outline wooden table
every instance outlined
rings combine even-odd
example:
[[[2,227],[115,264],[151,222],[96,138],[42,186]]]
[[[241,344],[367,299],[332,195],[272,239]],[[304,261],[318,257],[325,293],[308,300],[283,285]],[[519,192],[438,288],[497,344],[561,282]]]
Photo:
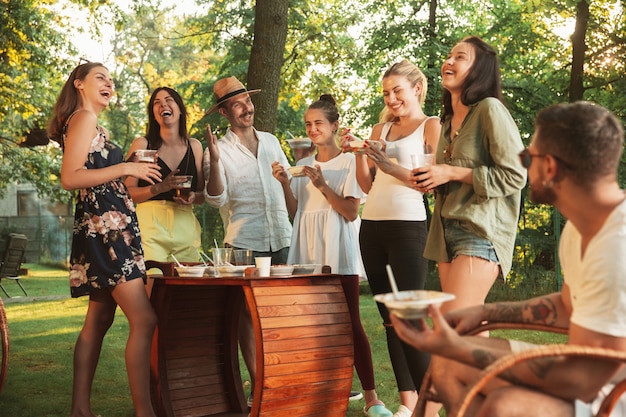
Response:
[[[158,416],[248,416],[279,417],[332,416],[345,417],[353,372],[353,344],[350,318],[340,280],[343,276],[329,274],[255,278],[233,277],[207,278],[179,278],[162,268],[166,277],[156,277],[152,294],[152,302],[158,317],[151,358],[153,396]],[[242,302],[246,303],[251,313],[257,354],[257,379],[254,392],[254,405],[250,411],[247,407],[240,374],[237,336],[238,320]]]

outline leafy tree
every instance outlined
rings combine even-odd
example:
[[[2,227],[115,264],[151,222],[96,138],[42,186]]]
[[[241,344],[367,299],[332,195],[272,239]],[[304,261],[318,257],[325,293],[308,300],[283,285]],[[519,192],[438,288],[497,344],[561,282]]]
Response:
[[[17,146],[23,142],[27,145],[32,142],[38,144],[47,143],[47,138],[41,134],[47,123],[53,103],[63,81],[63,77],[74,63],[60,57],[76,54],[69,47],[60,23],[49,7],[52,3],[48,1],[22,0],[7,0],[0,3],[0,98],[0,157],[3,161],[0,165],[0,195],[4,195],[7,185],[14,182],[29,182],[35,185],[40,195],[48,195],[58,199],[68,199],[68,194],[62,191],[59,185],[60,155],[58,149],[28,149]]]

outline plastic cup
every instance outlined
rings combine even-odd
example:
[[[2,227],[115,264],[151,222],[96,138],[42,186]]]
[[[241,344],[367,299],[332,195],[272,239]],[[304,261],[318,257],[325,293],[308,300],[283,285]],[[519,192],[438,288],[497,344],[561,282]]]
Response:
[[[136,163],[137,162],[156,163],[157,161],[157,150],[154,150],[143,149],[139,150],[134,151],[135,158]]]
[[[259,270],[259,275],[262,276],[270,276],[271,257],[255,257],[255,262],[256,266]]]
[[[433,165],[435,161],[435,155],[433,154],[413,154],[409,157],[411,157],[412,167],[413,169]]]
[[[222,266],[230,264],[230,259],[232,248],[212,248],[211,251],[212,251],[214,264],[216,266]]]
[[[242,249],[234,249],[232,252],[233,259],[235,265],[252,265],[252,250]]]
[[[184,175],[182,176],[176,176],[176,178],[185,178],[185,181],[183,182],[178,183],[176,189],[176,196],[180,198],[187,199],[189,196],[191,191],[193,176],[189,175]]]

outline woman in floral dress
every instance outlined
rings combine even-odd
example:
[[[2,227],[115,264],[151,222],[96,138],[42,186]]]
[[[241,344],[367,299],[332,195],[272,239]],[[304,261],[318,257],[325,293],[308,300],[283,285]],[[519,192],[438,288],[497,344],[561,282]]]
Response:
[[[85,322],[75,345],[73,395],[70,416],[75,417],[95,417],[90,404],[90,393],[104,336],[113,322],[118,304],[127,317],[130,331],[126,349],[126,364],[131,394],[136,417],[155,417],[151,402],[149,385],[150,375],[149,367],[151,340],[157,321],[144,289],[145,269],[139,231],[133,203],[122,180],[128,175],[151,182],[159,181],[161,177],[157,164],[123,163],[123,151],[109,140],[109,132],[98,124],[98,115],[109,103],[113,96],[113,83],[107,69],[100,63],[84,63],[75,68],[66,82],[55,105],[53,116],[48,127],[49,137],[61,144],[63,155],[61,182],[64,189],[77,191],[74,228],[70,264],[70,285],[72,297],[90,296]]]

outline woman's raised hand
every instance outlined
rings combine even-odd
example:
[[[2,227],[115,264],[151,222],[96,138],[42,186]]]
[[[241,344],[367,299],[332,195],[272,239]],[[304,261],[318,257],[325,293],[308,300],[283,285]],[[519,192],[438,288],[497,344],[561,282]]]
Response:
[[[216,134],[212,132],[210,123],[208,124],[206,130],[206,134],[207,148],[209,152],[211,160],[212,162],[218,161],[220,156],[219,151],[217,144],[218,139]]]

